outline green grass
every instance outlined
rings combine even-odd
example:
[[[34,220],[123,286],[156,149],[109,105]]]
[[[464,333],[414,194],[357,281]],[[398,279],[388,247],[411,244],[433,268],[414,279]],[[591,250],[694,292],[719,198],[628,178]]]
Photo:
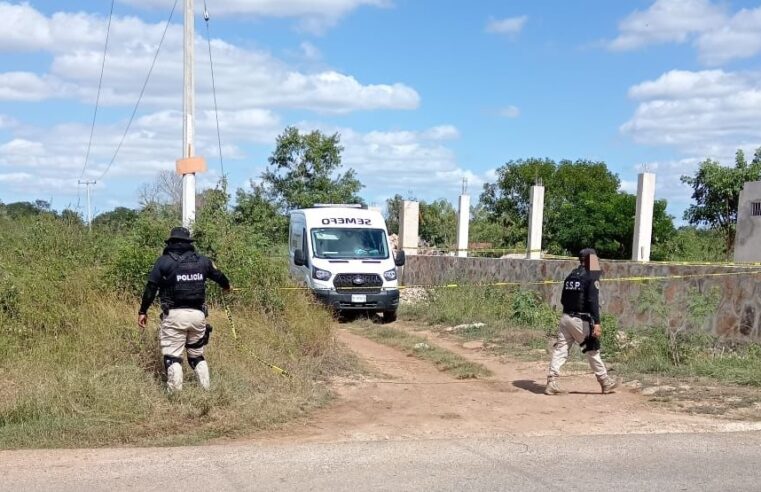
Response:
[[[48,218],[20,221],[0,218],[0,444],[0,448],[94,447],[116,445],[170,445],[196,443],[213,438],[243,436],[298,418],[331,399],[326,382],[331,375],[354,373],[356,361],[335,343],[330,315],[302,292],[279,291],[268,287],[283,278],[282,266],[265,265],[240,231],[225,236],[229,243],[219,249],[215,258],[231,276],[234,284],[244,289],[230,299],[239,339],[235,341],[228,321],[213,289],[210,322],[215,327],[206,354],[212,377],[212,389],[208,393],[199,388],[189,367],[184,362],[185,388],[181,394],[169,397],[164,390],[164,373],[157,339],[158,308],[152,307],[149,328],[142,333],[136,325],[139,297],[132,287],[161,251],[162,239],[170,231],[160,220],[145,216],[133,235],[88,234],[86,230]],[[293,373],[292,379],[284,378],[250,356],[252,352]]]
[[[354,331],[372,340],[400,350],[419,359],[431,362],[441,371],[449,374],[458,379],[468,379],[489,376],[493,373],[481,364],[471,362],[450,351],[437,346],[422,337],[410,334],[404,331],[388,327],[365,326],[352,328]]]
[[[452,334],[463,340],[483,340],[492,351],[523,359],[543,359],[547,357],[548,337],[555,335],[560,314],[555,312],[534,293],[515,289],[476,286],[467,288],[431,290],[426,300],[413,305],[404,305],[401,314],[405,320],[422,322],[441,332]],[[723,383],[751,386],[761,386],[761,345],[749,342],[730,343],[696,330],[679,334],[670,340],[663,329],[649,328],[627,331],[630,342],[621,344],[617,338],[618,328],[616,318],[603,314],[602,356],[605,361],[627,380],[650,375],[680,379],[700,377]],[[689,294],[684,303],[674,304],[681,309],[689,309],[694,322],[700,324],[700,316],[707,309],[690,309],[699,303]],[[484,326],[446,332],[446,328],[461,324],[484,323]],[[579,349],[575,350],[571,360],[585,360]],[[669,310],[676,308],[663,304],[664,319],[668,320]],[[655,298],[649,305],[657,304],[662,294],[658,291],[653,291]]]
[[[464,340],[483,340],[495,352],[507,354],[524,359],[544,358],[547,354],[538,354],[539,349],[546,348],[549,333],[554,333],[557,322],[557,314],[548,306],[542,302],[534,292],[505,287],[481,286],[453,289],[437,289],[428,292],[427,300],[413,305],[403,305],[400,316],[406,320],[424,322],[439,331],[458,325],[472,325],[480,323],[484,326],[472,326],[457,330],[454,334]]]

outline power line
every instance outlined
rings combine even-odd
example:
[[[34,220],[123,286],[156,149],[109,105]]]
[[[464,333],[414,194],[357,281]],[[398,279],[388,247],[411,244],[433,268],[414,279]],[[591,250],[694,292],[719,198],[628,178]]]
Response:
[[[136,103],[124,132],[114,154],[106,168],[98,179],[101,181],[111,168],[117,157],[125,140],[131,126],[133,122],[154,68],[162,46],[165,39],[179,0],[175,0],[167,22],[145,80]]]
[[[212,53],[211,40],[209,24],[210,17],[205,0],[204,1],[204,18],[206,26],[211,75],[213,93],[214,107],[216,121],[216,125],[221,173],[223,178],[225,175],[222,150],[221,136],[219,119],[216,89],[214,67]]]
[[[83,177],[88,163],[91,150],[94,132],[98,110],[105,67],[106,59],[110,36],[110,32],[114,9],[115,0],[112,0],[110,10],[107,27],[105,43],[97,92],[94,112],[89,139],[84,164],[80,175],[80,179]]]

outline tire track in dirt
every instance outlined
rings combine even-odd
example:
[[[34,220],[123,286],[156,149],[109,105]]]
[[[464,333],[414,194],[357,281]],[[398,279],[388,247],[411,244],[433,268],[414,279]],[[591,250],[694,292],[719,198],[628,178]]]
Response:
[[[332,388],[337,397],[333,404],[317,411],[304,421],[268,435],[264,440],[289,441],[342,441],[400,439],[435,439],[531,435],[578,435],[753,430],[760,427],[756,424],[728,422],[708,417],[673,413],[649,405],[644,397],[624,389],[603,396],[592,374],[572,375],[563,379],[563,385],[570,393],[552,397],[542,394],[546,362],[506,361],[485,352],[463,349],[459,343],[428,332],[413,332],[440,346],[487,367],[495,374],[491,377],[475,380],[458,380],[438,370],[431,364],[339,327],[336,337],[382,376],[335,379]]]

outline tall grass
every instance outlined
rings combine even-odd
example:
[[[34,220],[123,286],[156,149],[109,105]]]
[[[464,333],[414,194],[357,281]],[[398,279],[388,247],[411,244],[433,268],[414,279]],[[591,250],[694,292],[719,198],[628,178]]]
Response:
[[[215,327],[206,353],[212,373],[212,391],[206,392],[196,386],[193,373],[185,363],[186,385],[182,393],[168,397],[164,390],[164,376],[157,338],[158,308],[152,308],[150,326],[143,332],[136,325],[139,295],[151,264],[160,253],[172,222],[146,212],[124,235],[95,231],[91,234],[79,226],[48,217],[18,220],[0,219],[0,448],[101,446],[115,444],[175,444],[222,436],[235,436],[270,427],[303,414],[329,397],[323,382],[328,375],[348,369],[351,362],[334,344],[330,316],[303,293],[275,289],[286,281],[285,263],[269,260],[262,238],[231,223],[222,196],[216,210],[208,207],[197,223],[200,250],[209,252],[240,289],[229,300],[237,331],[237,341],[220,305],[220,292],[212,289],[210,323]],[[293,376],[288,380],[255,359],[252,353],[289,370]]]
[[[746,385],[761,386],[761,347],[758,343],[740,340],[728,340],[714,336],[704,331],[705,320],[717,309],[718,297],[715,292],[702,293],[688,289],[678,302],[666,303],[661,284],[644,286],[638,299],[631,300],[656,315],[654,326],[631,327],[620,331],[616,317],[603,313],[602,355],[606,361],[614,363],[617,372],[632,377],[652,375],[663,377],[686,378],[704,377],[722,382]],[[425,301],[403,307],[403,317],[445,327],[461,324],[466,325],[453,333],[465,339],[484,339],[493,350],[529,357],[546,357],[538,349],[545,348],[556,332],[560,313],[556,312],[534,292],[525,290],[475,286],[463,288],[430,290]],[[671,329],[671,318],[687,318],[689,329]]]

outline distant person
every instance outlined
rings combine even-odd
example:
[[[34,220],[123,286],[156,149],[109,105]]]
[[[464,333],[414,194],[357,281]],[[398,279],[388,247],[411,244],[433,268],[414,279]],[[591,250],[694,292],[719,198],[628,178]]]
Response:
[[[138,324],[143,330],[147,323],[147,312],[154,300],[158,290],[162,310],[159,340],[167,376],[167,388],[170,393],[181,390],[183,382],[182,353],[187,348],[188,363],[195,372],[200,385],[208,390],[210,386],[210,377],[208,365],[203,356],[204,346],[208,343],[211,327],[207,327],[206,316],[205,282],[208,278],[219,284],[226,292],[230,292],[230,282],[224,274],[218,270],[210,259],[196,253],[189,231],[185,228],[178,227],[172,229],[162,256],[155,262],[144,291],[138,317]]]
[[[575,342],[580,344],[599,383],[603,394],[611,393],[617,386],[617,381],[608,375],[607,370],[600,356],[600,339],[602,332],[600,321],[599,294],[601,271],[595,249],[588,248],[582,250],[579,254],[580,265],[570,273],[563,283],[561,302],[563,306],[563,314],[560,320],[557,339],[550,363],[545,394],[554,395],[561,393],[558,381],[560,370],[567,360],[569,350]]]

